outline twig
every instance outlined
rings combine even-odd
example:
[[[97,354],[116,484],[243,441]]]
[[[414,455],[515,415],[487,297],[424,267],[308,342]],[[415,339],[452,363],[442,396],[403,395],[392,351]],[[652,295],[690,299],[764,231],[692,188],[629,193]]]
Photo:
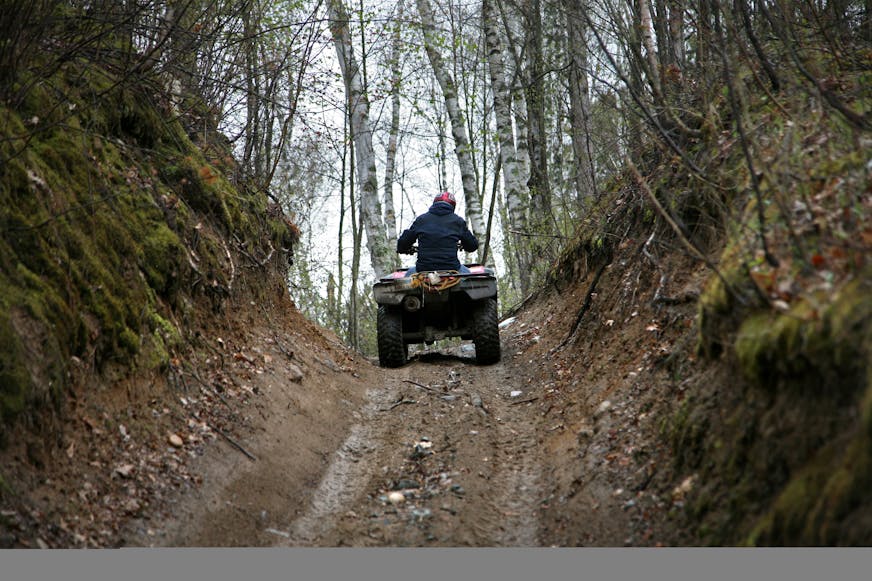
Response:
[[[441,394],[442,392],[429,386],[421,384],[411,380],[404,380],[405,383],[408,383],[432,392]]]
[[[523,400],[521,400],[510,403],[510,405],[518,405],[526,403],[529,403],[537,400],[540,398],[537,396],[535,397],[530,398]]]
[[[234,239],[237,241],[236,247],[237,251],[244,255],[261,268],[265,267],[271,259],[275,251],[275,249],[270,241],[266,241],[269,247],[269,251],[266,257],[262,261],[258,259],[250,253],[246,251],[238,237],[234,235]]]
[[[234,411],[231,405],[215,387],[206,383],[193,369],[188,370],[184,369],[180,375],[183,379],[183,373],[188,373],[192,377],[198,381],[207,393],[211,393],[218,397],[220,401],[232,411]]]
[[[231,444],[235,447],[246,456],[253,461],[257,461],[257,458],[251,453],[247,450],[239,443],[223,431],[215,427],[210,424],[209,427],[227,440]]]
[[[561,235],[544,234],[532,233],[511,229],[510,228],[509,232],[520,236],[529,237],[549,238],[560,239],[567,239],[568,237]]]
[[[288,357],[288,359],[294,359],[294,352],[286,349],[282,344],[278,336],[275,333],[273,337],[276,345],[282,353]]]
[[[657,269],[660,274],[659,284],[652,299],[652,304],[657,304],[662,297],[662,292],[668,279],[666,274],[657,258],[651,253],[648,250],[649,245],[653,242],[656,231],[656,226],[647,241],[643,244],[642,251],[643,255],[647,257]]]
[[[380,411],[390,411],[401,405],[406,404],[416,404],[417,402],[416,400],[406,399],[400,399],[391,405],[385,408]]]
[[[217,236],[218,239],[221,243],[224,249],[226,257],[230,265],[231,272],[230,275],[230,279],[227,285],[227,289],[228,293],[232,293],[233,289],[233,285],[236,277],[236,269],[229,249],[225,240],[221,236]]]

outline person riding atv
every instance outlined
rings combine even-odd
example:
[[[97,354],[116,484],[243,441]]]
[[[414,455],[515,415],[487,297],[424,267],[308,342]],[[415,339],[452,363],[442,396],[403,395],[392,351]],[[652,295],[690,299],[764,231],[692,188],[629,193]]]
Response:
[[[466,275],[470,271],[458,260],[457,251],[459,246],[468,253],[478,249],[479,244],[475,236],[468,228],[465,220],[455,213],[456,201],[454,195],[447,191],[435,197],[433,203],[427,212],[417,217],[409,228],[403,231],[397,242],[397,252],[401,254],[413,254],[414,244],[418,241],[416,266],[407,271],[407,275],[417,272],[444,270],[454,270]]]
[[[461,264],[457,256],[458,246],[468,252],[478,249],[478,241],[467,227],[465,220],[454,214],[455,200],[451,193],[445,192],[436,197],[429,211],[415,219],[411,227],[402,233],[397,242],[397,253],[415,254],[414,243],[418,242],[416,265],[408,268],[402,266],[383,276],[373,285],[373,297],[378,305],[377,329],[379,364],[384,367],[400,367],[408,361],[408,345],[413,344],[431,344],[440,339],[455,337],[474,341],[477,364],[496,364],[502,357],[498,324],[497,280],[493,269],[481,264]]]

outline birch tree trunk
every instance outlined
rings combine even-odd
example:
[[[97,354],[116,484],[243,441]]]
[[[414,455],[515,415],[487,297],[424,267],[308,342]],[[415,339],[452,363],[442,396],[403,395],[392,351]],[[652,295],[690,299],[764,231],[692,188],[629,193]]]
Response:
[[[390,58],[391,76],[390,84],[391,98],[391,117],[389,133],[389,138],[386,155],[383,202],[384,218],[388,241],[397,240],[396,218],[393,200],[393,188],[400,122],[400,97],[401,75],[400,54],[400,34],[405,5],[404,0],[400,0],[398,7],[397,21],[394,26]]]
[[[435,22],[429,0],[417,0],[417,4],[422,26],[425,50],[441,89],[451,124],[456,154],[461,175],[466,205],[466,218],[473,233],[482,241],[484,233],[481,200],[479,196],[466,126],[464,113],[459,104],[458,100],[456,84],[451,73],[446,67],[439,51],[434,33]]]
[[[638,0],[642,42],[646,52],[649,81],[655,96],[655,103],[662,105],[662,87],[660,79],[660,68],[654,41],[653,21],[649,1],[647,0]]]
[[[570,100],[571,137],[573,146],[575,186],[579,210],[589,206],[596,195],[594,170],[591,156],[590,113],[590,103],[588,77],[588,52],[585,35],[585,25],[581,12],[588,9],[588,0],[576,0],[566,12],[567,35],[570,55],[570,65],[568,73]]]
[[[672,62],[678,66],[679,70],[683,70],[685,65],[686,55],[684,36],[684,22],[685,0],[669,0],[667,3],[669,11],[668,27],[670,40],[669,42],[672,54]]]
[[[499,152],[502,165],[508,226],[517,255],[518,279],[522,293],[526,294],[529,284],[530,257],[526,252],[520,233],[527,230],[526,211],[527,192],[525,183],[526,177],[522,166],[518,160],[512,123],[511,96],[506,80],[506,74],[502,45],[493,5],[494,0],[483,0],[482,11],[489,70],[492,89],[494,112],[499,143]]]
[[[372,140],[372,132],[369,119],[369,104],[359,67],[354,56],[348,25],[349,17],[342,0],[328,0],[328,7],[331,32],[342,72],[351,120],[351,132],[355,147],[357,173],[360,190],[360,218],[365,228],[368,248],[373,269],[378,277],[391,270],[393,262],[392,246],[388,241],[382,216],[378,190],[378,180],[376,170],[376,158]]]
[[[526,88],[526,97],[528,116],[528,144],[530,156],[530,176],[528,180],[528,186],[530,193],[530,223],[534,230],[533,235],[546,234],[552,214],[551,193],[548,171],[548,160],[546,148],[546,132],[543,55],[543,34],[541,14],[541,0],[529,0],[526,5],[527,29],[528,38],[526,59],[529,73],[529,78]],[[539,245],[534,237],[534,248]]]
[[[512,6],[506,7],[504,1],[498,4],[509,45],[512,67],[506,69],[506,77],[511,79],[510,84],[512,109],[515,125],[517,163],[521,174],[521,178],[525,184],[529,177],[530,167],[530,158],[528,146],[528,121],[527,106],[524,93],[524,88],[529,79],[524,68],[524,52],[520,42],[516,38],[518,31],[524,30],[523,18],[517,8]]]

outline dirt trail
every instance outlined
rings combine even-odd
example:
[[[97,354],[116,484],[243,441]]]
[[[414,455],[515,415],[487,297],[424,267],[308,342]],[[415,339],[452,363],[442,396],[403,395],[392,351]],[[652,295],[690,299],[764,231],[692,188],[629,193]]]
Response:
[[[538,546],[537,500],[540,496],[535,426],[525,417],[523,395],[517,393],[508,365],[476,366],[472,354],[458,350],[454,353],[427,353],[399,370],[383,370],[384,385],[371,390],[358,422],[334,456],[305,513],[287,525],[287,531],[276,530],[278,544],[332,546]]]
[[[500,365],[476,366],[471,345],[460,345],[449,351],[420,353],[401,369],[384,369],[359,361],[353,376],[362,396],[354,402],[347,399],[348,417],[325,416],[326,425],[313,416],[309,430],[302,430],[293,414],[288,415],[281,385],[271,385],[265,391],[264,436],[253,434],[243,443],[258,457],[255,463],[225,445],[222,453],[203,459],[204,487],[185,496],[163,522],[151,521],[152,535],[134,535],[130,544],[185,546],[539,546],[539,504],[542,498],[540,457],[533,404],[537,400],[516,384],[520,381],[509,353]],[[301,443],[301,434],[321,429],[322,435]],[[342,376],[326,373],[319,380],[339,382]]]
[[[202,485],[188,490],[165,509],[134,523],[122,544],[160,546],[316,546],[397,547],[606,546],[675,544],[677,538],[672,514],[682,506],[684,490],[675,495],[675,481],[693,484],[692,475],[672,474],[657,422],[675,387],[667,372],[657,367],[651,353],[659,353],[686,329],[681,316],[656,324],[638,314],[615,292],[588,323],[592,339],[563,348],[561,343],[584,289],[579,285],[564,292],[569,301],[553,297],[537,303],[501,325],[502,362],[488,366],[476,365],[472,344],[418,353],[400,369],[384,369],[351,353],[310,324],[294,319],[273,337],[261,337],[249,328],[231,347],[253,353],[256,345],[269,365],[234,371],[258,393],[256,410],[246,413],[253,427],[237,434],[239,442],[258,459],[253,462],[224,440],[191,463],[190,471],[202,474]],[[288,376],[287,368],[298,365],[304,378]],[[670,335],[653,336],[650,329],[668,327]],[[294,345],[291,358],[279,346]]]

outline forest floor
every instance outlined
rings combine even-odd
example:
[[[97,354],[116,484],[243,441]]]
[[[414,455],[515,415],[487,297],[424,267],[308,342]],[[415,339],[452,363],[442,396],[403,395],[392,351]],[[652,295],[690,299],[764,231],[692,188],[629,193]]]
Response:
[[[627,272],[609,267],[577,333],[568,336],[573,319],[592,288],[589,275],[560,293],[538,298],[501,323],[502,362],[488,366],[475,365],[473,345],[460,343],[438,350],[420,349],[402,369],[385,369],[342,346],[336,337],[304,319],[284,295],[275,305],[230,304],[225,326],[201,330],[186,356],[175,359],[166,378],[129,377],[126,387],[72,394],[61,439],[56,445],[22,437],[2,452],[7,484],[18,492],[3,503],[3,547],[193,546],[654,546],[686,543],[675,515],[694,482],[693,475],[671,474],[668,451],[658,427],[683,388],[659,363],[670,353],[680,357],[694,314],[692,303],[655,312],[648,302],[654,289],[638,293],[639,277],[626,286]]]

